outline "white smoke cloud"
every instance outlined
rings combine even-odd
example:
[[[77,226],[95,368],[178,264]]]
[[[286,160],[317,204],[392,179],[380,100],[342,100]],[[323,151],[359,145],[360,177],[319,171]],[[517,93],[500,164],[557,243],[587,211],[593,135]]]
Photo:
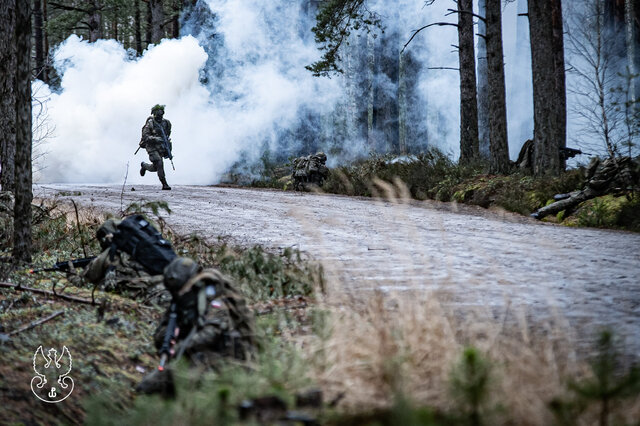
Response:
[[[244,149],[260,148],[262,142],[278,139],[274,127],[287,128],[296,122],[299,106],[313,104],[319,109],[330,108],[341,92],[335,80],[314,78],[304,67],[318,56],[315,45],[296,36],[295,27],[290,25],[274,33],[275,22],[269,22],[277,13],[288,12],[279,19],[293,18],[300,12],[296,6],[277,10],[277,2],[236,2],[211,0],[209,5],[219,16],[216,32],[225,40],[216,62],[222,78],[214,84],[233,93],[231,100],[219,93],[211,93],[200,81],[200,73],[207,60],[207,55],[194,36],[164,41],[151,48],[139,59],[130,59],[121,45],[112,40],[102,40],[92,44],[72,35],[55,52],[56,67],[61,75],[61,92],[49,94],[48,111],[56,133],[45,145],[46,156],[36,179],[41,182],[121,182],[129,161],[128,181],[132,183],[151,181],[138,175],[140,161],[147,160],[144,150],[133,156],[140,139],[141,129],[154,104],[166,104],[165,117],[171,121],[175,173],[166,160],[165,168],[171,183],[196,184],[214,184]]]

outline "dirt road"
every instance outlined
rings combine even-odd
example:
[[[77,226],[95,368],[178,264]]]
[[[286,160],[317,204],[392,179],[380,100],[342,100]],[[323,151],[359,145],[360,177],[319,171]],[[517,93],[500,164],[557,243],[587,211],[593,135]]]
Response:
[[[602,326],[612,326],[624,337],[629,351],[640,355],[640,234],[563,227],[540,223],[516,215],[495,213],[466,206],[459,207],[431,202],[410,202],[374,200],[331,195],[215,187],[177,186],[171,191],[160,191],[157,185],[126,187],[121,199],[121,186],[53,185],[36,186],[35,197],[51,197],[61,193],[81,204],[115,212],[132,202],[144,200],[166,200],[173,211],[167,220],[176,231],[186,234],[194,232],[211,239],[226,235],[233,242],[244,245],[259,244],[269,248],[298,247],[323,263],[329,278],[339,291],[365,300],[376,289],[387,291],[446,291],[453,305],[463,310],[467,307],[481,307],[497,317],[506,310],[525,312],[530,321],[541,322],[559,314],[568,321],[580,340],[584,340]]]

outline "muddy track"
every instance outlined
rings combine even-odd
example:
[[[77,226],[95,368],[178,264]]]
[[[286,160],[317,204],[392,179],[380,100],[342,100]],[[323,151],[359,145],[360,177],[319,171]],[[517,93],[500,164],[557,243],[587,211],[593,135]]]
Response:
[[[337,290],[358,299],[367,299],[373,290],[394,291],[445,292],[451,304],[462,310],[467,307],[482,308],[496,317],[506,310],[525,312],[532,322],[543,322],[558,314],[568,321],[580,341],[585,341],[601,326],[613,326],[626,340],[627,350],[640,355],[640,234],[602,230],[570,228],[541,223],[512,214],[491,212],[478,208],[430,202],[386,201],[330,195],[218,187],[176,186],[172,191],[160,191],[156,185],[128,186],[123,193],[120,185],[41,185],[34,188],[35,197],[52,197],[62,193],[61,198],[72,198],[81,205],[115,212],[132,202],[144,200],[166,200],[172,211],[167,222],[181,234],[197,233],[209,239],[225,236],[235,243],[245,245],[259,244],[269,248],[296,247],[323,263],[328,276]]]

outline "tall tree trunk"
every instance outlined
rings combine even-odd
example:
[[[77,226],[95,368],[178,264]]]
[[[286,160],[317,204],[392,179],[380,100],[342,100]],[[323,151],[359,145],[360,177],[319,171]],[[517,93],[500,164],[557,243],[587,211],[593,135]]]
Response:
[[[377,86],[375,103],[377,104],[376,113],[377,133],[384,136],[383,145],[388,152],[399,152],[398,142],[399,138],[398,93],[399,66],[400,50],[400,36],[398,32],[393,30],[388,30],[379,38],[381,43],[379,62],[378,75],[375,82]]]
[[[479,141],[478,130],[478,118],[475,63],[474,32],[472,0],[458,0],[458,23],[459,53],[460,93],[460,163],[468,162],[477,157]]]
[[[630,93],[628,98],[631,103],[635,103],[638,93],[637,77],[634,77],[638,71],[636,44],[637,36],[637,30],[635,21],[636,15],[636,10],[633,0],[625,0],[625,16],[627,59],[628,72],[630,80],[629,85],[629,89]]]
[[[15,191],[15,171],[14,167],[15,161],[16,139],[15,116],[16,111],[15,106],[16,94],[15,90],[16,64],[15,28],[16,4],[15,0],[0,1],[0,185],[3,191]]]
[[[564,54],[564,35],[562,5],[562,0],[552,0],[551,11],[553,34],[554,77],[554,81],[556,97],[556,111],[558,123],[557,136],[557,147],[566,147],[567,110],[566,95],[565,61]],[[560,159],[560,171],[564,171],[566,167],[566,160],[562,156]]]
[[[148,47],[152,42],[152,20],[153,22],[152,16],[153,12],[152,11],[152,5],[150,0],[147,0],[146,3],[147,6],[146,11],[146,23],[145,42],[147,46]]]
[[[102,18],[101,3],[99,0],[95,0],[90,4],[89,11],[89,41],[94,42],[102,38],[103,38]]]
[[[534,173],[539,176],[547,174],[558,175],[563,167],[559,153],[559,148],[565,146],[566,130],[566,108],[564,78],[564,57],[562,51],[562,30],[560,0],[541,0],[528,2],[528,12],[530,31],[532,66],[534,101]],[[558,40],[557,31],[559,31],[560,42]]]
[[[174,0],[173,6],[172,29],[172,38],[179,38],[180,34],[180,30],[179,19],[182,5],[180,0]]]
[[[165,36],[163,28],[164,21],[165,17],[162,0],[149,0],[149,4],[151,9],[151,42],[154,44],[159,44],[164,37]]]
[[[477,72],[478,88],[477,92],[478,104],[478,123],[479,145],[479,154],[486,159],[490,159],[489,104],[488,73],[487,57],[486,32],[486,22],[480,19],[478,21],[478,47]],[[486,0],[478,0],[479,9],[478,14],[486,18]]]
[[[398,92],[398,146],[399,154],[403,155],[407,153],[407,144],[408,146],[407,133],[408,127],[411,123],[407,122],[408,97],[407,88],[407,80],[409,77],[407,74],[407,55],[401,52],[399,60]]]
[[[506,173],[509,169],[509,155],[507,134],[505,85],[501,17],[501,0],[486,0],[486,22],[487,32],[486,36],[488,75],[490,121],[490,169],[491,173]]]
[[[43,20],[43,44],[45,59],[44,63],[43,76],[45,82],[49,84],[50,69],[49,46],[47,26],[48,19],[47,6],[47,0],[42,0]]]
[[[13,236],[13,256],[16,261],[31,262],[31,224],[32,176],[31,158],[32,150],[31,75],[30,63],[31,55],[31,40],[32,32],[30,2],[26,1],[16,1],[15,35],[16,45],[16,99],[15,106],[16,128],[15,177],[14,231]]]
[[[376,143],[375,128],[375,96],[376,92],[374,83],[376,66],[376,45],[377,39],[372,32],[366,35],[366,76],[367,116],[367,144],[370,152],[374,152]]]
[[[43,23],[43,19],[42,4],[41,0],[33,0],[33,7],[34,31],[35,55],[35,78],[39,79],[46,82],[45,72],[44,57]]]
[[[117,11],[116,14],[115,13],[112,21],[111,24],[112,30],[111,28],[112,33],[112,37],[111,38],[117,41],[118,41],[118,35],[119,37],[118,30],[118,20]]]
[[[134,0],[134,28],[135,50],[140,57],[143,53],[142,48],[141,19],[140,4],[140,0]]]

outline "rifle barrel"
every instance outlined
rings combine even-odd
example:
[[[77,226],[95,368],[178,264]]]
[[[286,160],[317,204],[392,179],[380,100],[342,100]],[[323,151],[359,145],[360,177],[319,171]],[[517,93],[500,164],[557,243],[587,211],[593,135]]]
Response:
[[[70,261],[74,268],[83,268],[87,266],[97,256],[90,256],[92,257],[80,258],[81,259],[68,260],[57,262],[51,267],[47,268],[35,269],[30,270],[30,273],[34,273],[56,271],[65,272],[69,270],[69,263]]]

